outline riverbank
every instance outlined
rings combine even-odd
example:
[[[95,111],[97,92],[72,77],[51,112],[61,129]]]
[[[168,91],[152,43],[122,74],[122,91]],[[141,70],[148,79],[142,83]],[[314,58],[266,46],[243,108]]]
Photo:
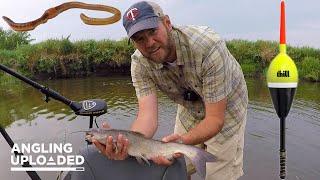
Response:
[[[11,38],[7,37],[6,44],[0,44],[0,63],[8,66],[16,70],[29,77],[36,79],[51,79],[77,77],[85,77],[94,75],[103,76],[113,73],[122,74],[130,74],[130,58],[134,50],[133,44],[128,44],[128,39],[123,39],[118,41],[108,40],[102,40],[98,41],[92,40],[71,42],[68,37],[60,39],[52,39],[34,44],[30,44],[31,40],[24,40],[28,38],[27,34]],[[270,62],[278,53],[278,42],[266,41],[231,40],[226,42],[230,51],[240,64],[246,77],[264,78]],[[315,82],[320,82],[320,49],[305,47],[295,47],[287,46],[287,54],[294,60],[298,68],[300,80],[305,80]],[[11,36],[16,35],[12,31]]]

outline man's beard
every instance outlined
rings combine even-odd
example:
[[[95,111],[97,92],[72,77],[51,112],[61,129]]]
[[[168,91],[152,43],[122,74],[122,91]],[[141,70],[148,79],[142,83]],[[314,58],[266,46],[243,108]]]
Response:
[[[152,58],[151,54],[150,56],[147,56],[143,55],[147,58],[156,63],[163,63],[168,61],[172,61],[174,59],[169,59],[173,52],[171,52],[175,49],[174,46],[174,40],[170,32],[166,28],[167,34],[167,44],[163,46],[160,46],[160,47],[165,53],[164,58],[163,56],[160,60],[160,57],[158,57]]]

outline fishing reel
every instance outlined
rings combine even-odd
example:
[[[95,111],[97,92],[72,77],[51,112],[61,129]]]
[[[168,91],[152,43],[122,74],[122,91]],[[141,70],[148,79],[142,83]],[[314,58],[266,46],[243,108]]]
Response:
[[[107,111],[107,105],[105,101],[100,99],[93,99],[89,100],[85,100],[80,102],[73,102],[69,105],[74,111],[76,115],[87,116],[89,116],[90,117],[89,128],[92,128],[93,126],[93,120],[98,128],[99,127],[96,121],[95,119],[94,121],[94,116],[96,117],[106,113]],[[92,142],[89,142],[87,139],[86,141],[88,145],[92,144]]]
[[[99,116],[106,113],[107,111],[107,105],[105,101],[100,99],[93,99],[89,100],[85,100],[80,102],[72,102],[70,105],[71,109],[73,109],[76,115],[87,116],[91,117],[90,118],[89,128],[92,128],[93,124],[93,117],[95,116]],[[96,123],[97,127],[99,126]]]
[[[65,104],[71,108],[75,113],[77,115],[85,116],[89,116],[90,118],[89,128],[92,128],[93,124],[93,120],[94,116],[99,116],[106,113],[107,111],[107,105],[105,101],[100,99],[94,99],[81,101],[79,102],[73,101],[61,95],[57,92],[34,81],[20,74],[1,64],[0,65],[0,69],[13,76],[21,80],[37,89],[42,93],[45,95],[44,100],[49,103],[50,98],[52,98]],[[98,126],[96,122],[97,128]]]
[[[50,101],[50,97],[54,98],[55,99],[59,99],[59,97],[62,102],[70,102],[68,103],[64,103],[66,104],[73,110],[76,115],[85,116],[90,116],[89,129],[93,127],[93,122],[95,122],[97,128],[99,128],[98,124],[94,118],[106,113],[107,111],[107,105],[105,101],[101,99],[96,99],[84,100],[79,102],[73,101],[71,101],[62,96],[56,92],[46,87],[45,86],[45,91],[40,90],[45,94],[44,100],[48,103]],[[87,140],[86,141],[88,145],[93,144]]]
[[[93,120],[94,116],[99,116],[106,113],[107,111],[107,105],[105,101],[101,99],[94,99],[79,101],[81,102],[72,101],[64,97],[57,92],[47,87],[41,86],[40,90],[44,95],[45,93],[44,101],[48,103],[50,101],[50,97],[51,97],[62,102],[67,105],[73,110],[76,115],[85,116],[89,116],[90,118],[89,128],[92,128],[93,124]],[[98,126],[96,122],[97,128]]]

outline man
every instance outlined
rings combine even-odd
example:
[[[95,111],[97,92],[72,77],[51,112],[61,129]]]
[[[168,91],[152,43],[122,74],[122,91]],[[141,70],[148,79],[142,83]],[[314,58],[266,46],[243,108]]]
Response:
[[[242,174],[244,135],[246,120],[248,98],[246,84],[240,66],[228,50],[223,40],[208,27],[188,26],[177,27],[172,25],[168,16],[164,14],[161,8],[156,3],[143,1],[134,4],[123,14],[123,24],[130,39],[137,49],[132,56],[131,72],[132,80],[138,99],[139,110],[137,118],[131,126],[131,130],[143,133],[147,137],[152,138],[157,128],[158,118],[157,87],[178,105],[174,134],[163,138],[164,142],[179,141],[185,144],[197,145],[218,157],[218,161],[213,163],[207,163],[206,180],[229,180],[238,179]],[[108,137],[106,147],[96,142],[95,145],[110,159],[122,160],[127,157],[128,140],[120,134],[117,140],[118,151],[117,155],[113,150],[112,137]],[[155,157],[151,160],[161,165],[169,165],[173,163],[163,157]],[[190,175],[196,171],[188,161],[188,171]],[[179,153],[173,156],[178,157]]]

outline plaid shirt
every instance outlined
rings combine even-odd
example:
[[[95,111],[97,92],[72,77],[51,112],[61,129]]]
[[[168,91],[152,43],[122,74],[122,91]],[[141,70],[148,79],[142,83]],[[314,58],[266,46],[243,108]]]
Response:
[[[204,119],[205,115],[205,102],[210,103],[215,103],[225,98],[227,98],[224,126],[219,134],[215,136],[218,141],[222,142],[233,135],[235,131],[237,131],[241,124],[240,122],[245,121],[247,110],[248,98],[246,85],[240,65],[230,53],[227,48],[224,41],[214,32],[209,27],[191,26],[185,26],[181,27],[173,27],[171,34],[175,42],[176,47],[177,59],[173,65],[168,63],[160,64],[155,63],[146,59],[137,49],[132,56],[131,71],[132,81],[138,98],[152,93],[156,93],[157,87],[178,105],[178,109],[177,116],[187,130],[194,127],[200,121]],[[196,101],[188,101],[184,100],[183,94],[186,89],[194,91],[201,97]]]

